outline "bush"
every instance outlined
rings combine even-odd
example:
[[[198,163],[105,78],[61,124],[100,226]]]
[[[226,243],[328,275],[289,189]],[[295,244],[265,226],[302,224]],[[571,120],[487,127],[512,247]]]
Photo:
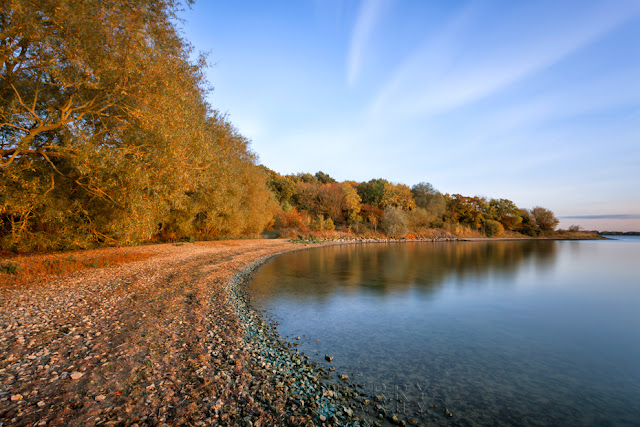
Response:
[[[529,226],[525,226],[527,227],[524,227],[519,230],[521,234],[527,235],[532,237],[536,237],[540,235],[541,231],[539,228]]]
[[[486,220],[484,224],[484,228],[485,234],[488,237],[499,237],[504,232],[504,228],[502,224],[500,222],[493,220]]]
[[[412,230],[416,230],[420,228],[428,228],[435,219],[434,215],[423,208],[417,208],[413,210],[406,213],[409,225]]]
[[[408,222],[406,214],[402,209],[395,207],[387,207],[384,211],[381,220],[383,230],[391,237],[398,238],[405,236],[408,232]]]
[[[18,268],[18,264],[10,261],[8,262],[0,265],[0,273],[14,274],[17,272]]]
[[[332,230],[336,229],[332,219],[328,216],[325,220],[325,216],[319,215],[313,221],[311,225],[311,229],[319,231]]]

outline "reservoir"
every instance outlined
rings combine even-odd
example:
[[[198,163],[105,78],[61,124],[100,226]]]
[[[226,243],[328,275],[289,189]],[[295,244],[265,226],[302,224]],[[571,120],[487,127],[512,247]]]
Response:
[[[545,240],[384,243],[331,246],[298,251],[276,257],[256,272],[248,288],[254,306],[279,323],[278,331],[312,359],[349,377],[349,384],[358,384],[371,401],[405,419],[412,419],[421,425],[640,426],[640,237],[623,237],[605,241],[549,241]],[[331,362],[324,361],[324,354],[334,357]]]

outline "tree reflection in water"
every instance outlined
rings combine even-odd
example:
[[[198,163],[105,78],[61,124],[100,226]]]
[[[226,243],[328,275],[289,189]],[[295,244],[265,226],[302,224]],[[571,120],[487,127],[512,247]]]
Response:
[[[426,293],[436,292],[448,279],[455,278],[458,283],[468,286],[487,282],[461,279],[476,277],[500,277],[500,283],[510,283],[508,279],[527,263],[532,263],[538,271],[551,267],[555,258],[556,241],[479,241],[475,242],[420,242],[347,245],[317,248],[287,254],[274,259],[259,271],[259,279],[252,283],[252,293],[261,298],[269,298],[269,295],[282,297],[293,292],[297,298],[322,299],[337,291],[366,291],[381,294],[415,291]]]

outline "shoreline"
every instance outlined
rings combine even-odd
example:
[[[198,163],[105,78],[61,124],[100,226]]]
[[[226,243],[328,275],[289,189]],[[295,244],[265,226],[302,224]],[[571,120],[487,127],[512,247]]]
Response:
[[[284,240],[238,240],[101,249],[72,253],[76,262],[99,254],[134,259],[130,262],[75,271],[68,274],[35,276],[24,287],[0,284],[0,425],[150,425],[216,423],[265,425],[276,424],[314,425],[326,423],[357,425],[368,425],[367,421],[360,418],[354,398],[358,391],[347,382],[328,381],[326,369],[291,348],[291,343],[279,336],[276,329],[251,306],[246,286],[253,272],[276,256],[309,248],[347,244],[463,240],[464,239],[403,239],[332,241],[309,244],[292,243]],[[16,259],[62,259],[63,255],[28,255]]]

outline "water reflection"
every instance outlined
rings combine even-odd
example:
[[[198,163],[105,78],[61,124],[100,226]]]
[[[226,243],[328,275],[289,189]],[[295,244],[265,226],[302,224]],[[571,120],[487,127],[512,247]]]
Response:
[[[280,256],[258,271],[250,286],[253,303],[279,322],[278,331],[284,336],[301,337],[296,348],[323,364],[325,353],[335,357],[330,366],[363,384],[367,393],[393,397],[390,410],[415,418],[422,425],[541,425],[640,425],[640,318],[640,278],[637,267],[640,250],[639,242],[570,242],[536,241],[459,242],[348,245],[304,250]],[[443,417],[443,405],[454,411],[454,419]]]
[[[476,279],[484,277],[498,278],[500,283],[507,283],[524,266],[530,264],[540,271],[552,267],[554,262],[557,241],[505,241],[501,242],[468,242],[459,245],[453,242],[368,244],[318,248],[291,253],[277,258],[260,270],[258,279],[252,285],[252,292],[259,297],[277,296],[281,298],[294,293],[296,298],[323,299],[337,291],[348,292],[356,291],[384,295],[391,293],[415,291],[426,293],[434,293],[451,279],[467,287],[488,282]]]

